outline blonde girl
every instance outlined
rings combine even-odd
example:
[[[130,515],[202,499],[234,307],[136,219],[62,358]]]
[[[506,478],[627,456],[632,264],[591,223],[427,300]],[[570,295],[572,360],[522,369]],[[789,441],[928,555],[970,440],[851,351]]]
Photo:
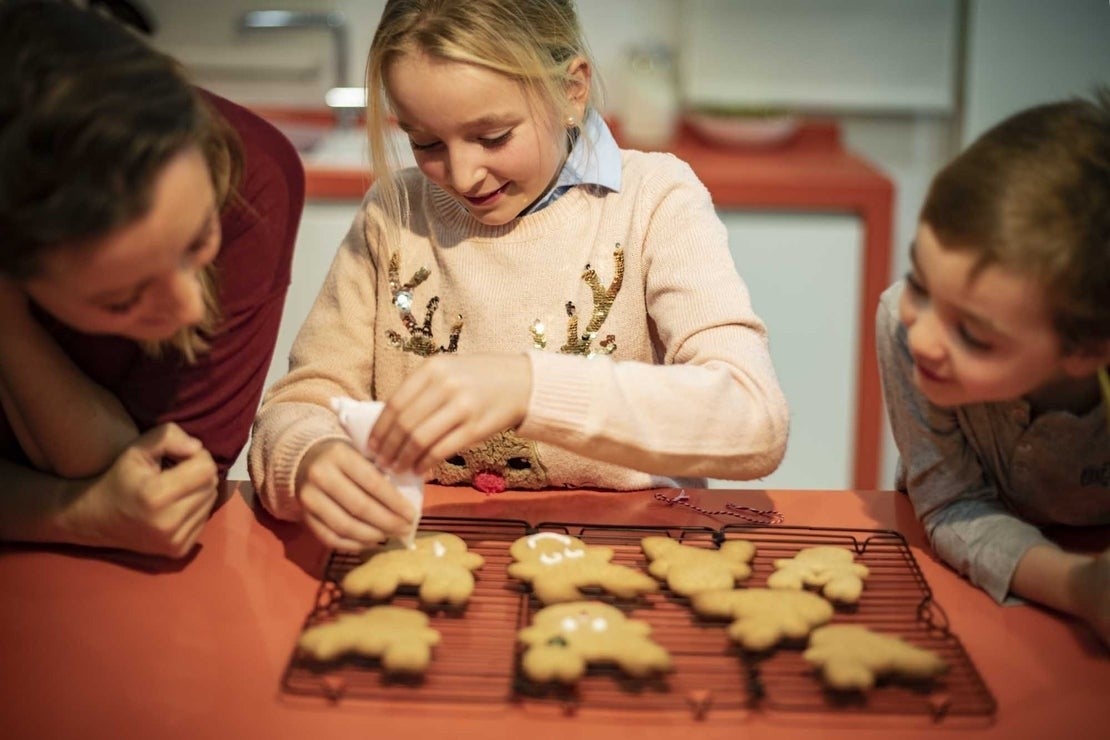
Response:
[[[585,487],[624,490],[703,482],[705,477],[748,479],[767,475],[781,462],[787,437],[787,409],[769,357],[766,334],[730,257],[726,233],[707,191],[686,164],[668,154],[620,150],[594,104],[594,70],[571,2],[564,0],[387,1],[370,53],[367,73],[369,129],[376,177],[293,349],[290,374],[273,387],[264,401],[250,452],[251,475],[267,506],[282,518],[301,519],[331,547],[358,549],[404,529],[415,515],[382,473],[413,470],[434,483],[468,485],[490,494],[509,488]],[[380,400],[386,404],[364,450],[350,445],[328,405],[335,396]],[[417,167],[395,172],[386,146],[391,118],[405,135]]]

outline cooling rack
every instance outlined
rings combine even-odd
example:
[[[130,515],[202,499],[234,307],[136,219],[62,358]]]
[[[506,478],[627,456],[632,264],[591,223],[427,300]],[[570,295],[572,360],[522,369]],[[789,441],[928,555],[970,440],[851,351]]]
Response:
[[[420,529],[455,533],[485,559],[469,602],[462,608],[424,608],[414,589],[401,589],[388,603],[426,610],[441,638],[427,672],[419,677],[393,677],[382,672],[376,659],[349,657],[327,662],[316,661],[294,649],[282,679],[282,690],[292,695],[433,703],[553,705],[568,713],[594,708],[648,713],[665,710],[691,711],[697,718],[757,710],[778,713],[829,712],[849,716],[925,716],[935,721],[950,717],[991,717],[997,705],[933,596],[903,537],[894,531],[733,524],[720,529],[699,527],[607,526],[548,521],[537,525],[515,520],[425,517]],[[883,680],[866,693],[828,691],[802,656],[804,642],[784,644],[767,653],[751,654],[734,645],[726,634],[727,622],[700,618],[691,611],[689,600],[666,589],[626,601],[600,593],[589,594],[652,626],[652,637],[672,654],[674,670],[648,679],[629,679],[614,666],[594,665],[574,687],[531,682],[520,670],[521,647],[515,637],[542,605],[530,593],[529,586],[508,577],[509,545],[518,538],[535,531],[559,531],[614,550],[613,562],[643,569],[648,565],[639,544],[644,536],[665,535],[689,545],[714,548],[727,539],[744,538],[757,545],[752,577],[743,586],[764,586],[775,559],[790,557],[805,546],[828,545],[850,548],[871,572],[858,605],[837,607],[833,622],[860,624],[938,653],[950,666],[945,675],[927,682]],[[332,553],[305,628],[384,602],[346,596],[338,585],[346,573],[361,562],[360,556]]]

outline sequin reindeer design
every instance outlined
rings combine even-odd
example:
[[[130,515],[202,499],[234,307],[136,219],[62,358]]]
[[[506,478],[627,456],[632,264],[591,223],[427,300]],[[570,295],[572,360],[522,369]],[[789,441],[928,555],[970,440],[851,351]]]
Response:
[[[433,472],[431,478],[446,485],[469,483],[477,489],[489,494],[498,493],[508,488],[531,490],[547,487],[547,471],[538,457],[536,443],[519,436],[512,430],[507,430],[444,461]],[[453,324],[447,345],[437,346],[433,338],[432,321],[440,303],[438,295],[428,300],[423,323],[418,322],[411,312],[415,289],[429,277],[429,271],[421,266],[405,284],[400,282],[399,256],[395,253],[390,259],[389,280],[394,304],[409,335],[408,339],[393,330],[386,331],[390,346],[424,357],[440,353],[453,353],[457,351],[463,324],[462,315]],[[593,309],[584,331],[580,332],[577,306],[571,301],[566,302],[567,326],[566,341],[559,349],[559,353],[589,356],[612,354],[616,348],[616,336],[608,334],[594,344],[623,283],[624,257],[622,248],[618,243],[614,251],[614,276],[608,286],[603,286],[596,270],[588,263],[580,277],[592,291]],[[530,328],[534,346],[543,350],[547,348],[546,328],[542,321],[536,320]]]
[[[508,486],[525,489],[538,489],[547,486],[546,471],[538,459],[535,443],[520,437],[508,429],[477,445],[448,458],[433,471],[431,478],[446,485],[469,483],[479,490],[488,493],[498,493]],[[412,313],[416,288],[427,280],[430,274],[427,268],[420,267],[406,283],[401,283],[399,254],[393,254],[390,260],[389,282],[394,304],[409,335],[405,337],[393,330],[387,330],[386,335],[391,347],[423,357],[428,357],[440,353],[456,353],[463,326],[462,316],[457,316],[446,345],[437,345],[433,337],[432,324],[440,303],[440,296],[433,296],[427,301],[424,321],[419,323]]]
[[[498,493],[508,488],[533,490],[545,487],[548,482],[547,473],[537,455],[535,443],[520,437],[511,430],[507,430],[479,445],[450,458],[436,470],[437,479],[445,483],[469,481],[475,488],[488,494]],[[593,300],[593,310],[584,331],[580,334],[577,308],[572,301],[566,301],[567,325],[566,343],[558,350],[564,354],[578,354],[588,357],[611,354],[616,348],[616,337],[609,333],[594,346],[594,341],[608,316],[614,301],[623,284],[624,260],[622,247],[617,243],[614,253],[614,276],[608,286],[603,286],[596,270],[587,264],[581,277],[590,288]],[[548,346],[543,321],[535,320],[530,328],[534,346],[543,350]]]

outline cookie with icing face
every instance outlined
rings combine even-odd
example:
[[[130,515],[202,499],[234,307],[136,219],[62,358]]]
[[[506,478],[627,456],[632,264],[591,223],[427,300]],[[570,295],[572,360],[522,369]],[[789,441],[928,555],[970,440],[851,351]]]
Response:
[[[639,678],[670,670],[673,665],[668,651],[650,639],[651,627],[644,621],[627,618],[621,610],[611,605],[596,601],[580,601],[563,603],[545,607],[535,614],[531,625],[520,631],[518,640],[528,647],[522,657],[522,670],[533,681],[573,683],[580,679],[591,663],[614,663],[628,675]]]
[[[610,547],[588,545],[578,538],[555,532],[540,532],[517,539],[509,549],[515,562],[509,565],[508,572],[514,578],[530,583],[538,599],[545,604],[552,604],[585,599],[582,588],[599,588],[621,598],[631,598],[658,590],[656,581],[637,569],[610,562],[615,554]]]
[[[813,628],[829,621],[835,615],[832,605],[819,595],[806,591],[788,591],[759,588],[698,592],[691,597],[691,606],[701,616],[733,619],[727,631],[733,640],[748,650],[755,651],[767,650],[785,639],[799,639],[808,635]]]
[[[456,606],[466,603],[474,589],[475,582],[473,573],[484,564],[483,556],[469,551],[465,542],[455,534],[426,532],[418,534],[412,548],[391,541],[367,560],[347,573],[340,585],[347,595],[385,599],[392,597],[401,585],[419,586],[420,601],[427,604],[445,603]]]
[[[774,560],[776,570],[767,580],[768,587],[775,589],[799,590],[806,586],[815,587],[827,598],[844,603],[856,603],[860,598],[865,579],[869,574],[869,569],[863,564],[855,563],[853,553],[847,549],[831,546],[817,546],[800,550],[793,558]]]
[[[670,589],[679,595],[690,596],[701,591],[730,589],[738,582],[749,578],[752,572],[749,564],[755,553],[755,545],[749,541],[740,539],[727,540],[719,549],[697,547],[684,544],[665,536],[651,536],[641,539],[641,547],[650,561],[648,572],[656,578],[666,582]]]
[[[818,628],[810,635],[809,646],[803,655],[804,659],[819,669],[826,685],[839,690],[870,690],[879,676],[894,675],[917,679],[929,679],[945,672],[948,666],[942,658],[931,651],[913,646],[897,636],[881,634],[859,625],[835,624]]]
[[[311,627],[304,631],[298,641],[298,647],[305,653],[319,660],[328,661],[350,653],[380,658],[383,667],[387,672],[406,673],[422,673],[431,661],[431,648],[439,642],[440,634],[429,626],[429,617],[421,611],[389,605],[380,605],[356,614],[345,614],[333,621]]]

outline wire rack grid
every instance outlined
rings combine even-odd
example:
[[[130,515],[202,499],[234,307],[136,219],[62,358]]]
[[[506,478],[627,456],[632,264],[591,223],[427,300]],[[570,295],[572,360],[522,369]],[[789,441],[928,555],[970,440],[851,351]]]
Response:
[[[282,690],[297,695],[445,703],[491,704],[526,703],[557,706],[568,712],[599,708],[651,713],[662,710],[691,711],[697,717],[759,710],[790,713],[819,712],[856,716],[992,717],[995,701],[936,603],[903,537],[891,531],[788,527],[780,525],[732,525],[722,528],[601,526],[554,522],[532,526],[524,521],[428,517],[420,525],[424,531],[450,531],[486,560],[476,575],[476,589],[464,608],[423,607],[414,589],[402,588],[388,603],[425,610],[442,638],[427,671],[420,677],[396,677],[382,671],[378,660],[353,656],[322,663],[294,650],[282,679]],[[744,538],[756,545],[752,576],[742,587],[764,586],[776,559],[791,557],[804,547],[831,545],[850,549],[871,572],[858,605],[837,607],[833,622],[860,624],[939,653],[950,668],[943,676],[928,682],[882,680],[867,693],[829,691],[802,656],[805,645],[785,643],[767,653],[751,654],[732,644],[726,633],[727,623],[695,616],[687,598],[671,593],[664,583],[659,591],[627,601],[589,590],[586,596],[618,606],[628,617],[648,622],[654,639],[672,654],[672,671],[646,679],[629,679],[614,664],[591,665],[585,677],[572,686],[532,682],[521,672],[518,633],[542,606],[525,585],[508,576],[509,546],[518,538],[537,531],[558,531],[614,550],[613,562],[644,570],[648,564],[639,543],[644,536],[665,535],[689,545],[714,548],[726,539]],[[305,629],[381,602],[344,595],[338,583],[363,558],[335,553],[330,559]]]

